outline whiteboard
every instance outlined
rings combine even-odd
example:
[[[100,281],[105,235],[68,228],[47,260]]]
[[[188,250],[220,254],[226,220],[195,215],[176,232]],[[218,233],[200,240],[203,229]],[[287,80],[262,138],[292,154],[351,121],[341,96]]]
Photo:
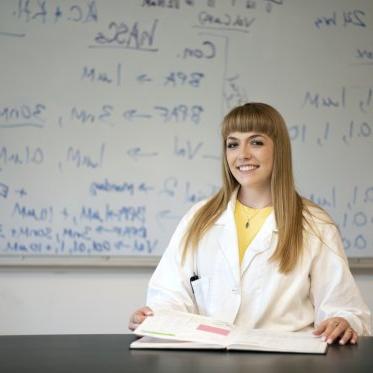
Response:
[[[271,104],[282,113],[287,123],[292,141],[296,183],[301,194],[315,201],[331,214],[340,228],[348,258],[373,258],[373,31],[373,2],[345,0],[248,0],[225,1],[199,0],[64,1],[6,0],[0,2],[0,46],[1,50],[0,91],[0,262],[89,264],[93,263],[154,263],[163,252],[180,218],[195,203],[210,196],[219,189],[221,154],[219,127],[225,113],[238,104],[249,101],[261,101]]]

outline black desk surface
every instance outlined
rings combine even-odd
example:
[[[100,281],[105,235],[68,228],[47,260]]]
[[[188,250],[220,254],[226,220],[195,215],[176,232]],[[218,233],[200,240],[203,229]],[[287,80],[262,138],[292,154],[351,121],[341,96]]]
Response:
[[[102,373],[130,372],[153,373],[197,373],[204,372],[208,373],[223,372],[231,373],[272,372],[280,373],[305,372],[315,372],[319,373],[330,372],[373,372],[373,337],[361,337],[357,346],[342,346],[334,345],[330,347],[326,355],[287,354],[271,353],[206,351],[129,350],[129,343],[136,338],[131,335],[60,335],[58,336],[0,336],[0,373],[7,373],[53,373],[57,372]]]

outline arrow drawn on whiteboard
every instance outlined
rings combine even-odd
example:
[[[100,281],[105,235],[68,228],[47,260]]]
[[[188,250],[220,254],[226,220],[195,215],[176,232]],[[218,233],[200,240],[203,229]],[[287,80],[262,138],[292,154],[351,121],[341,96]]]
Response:
[[[22,38],[26,36],[26,34],[25,33],[21,33],[7,32],[1,31],[0,34],[0,36],[17,37]]]
[[[165,219],[170,220],[174,220],[182,218],[180,216],[180,215],[173,214],[172,211],[167,209],[168,210],[162,210],[157,213],[157,218]]]
[[[140,158],[147,157],[151,157],[158,156],[158,153],[156,152],[151,152],[149,153],[143,152],[141,148],[139,147],[135,147],[127,150],[127,154],[136,161],[140,160],[138,159]]]
[[[150,82],[153,80],[146,74],[142,74],[138,75],[136,79],[137,79],[138,82],[142,83],[146,82]]]
[[[181,216],[177,215],[172,213],[172,211],[167,209],[168,210],[162,210],[157,213],[156,218],[159,225],[163,228],[164,228],[163,223],[165,221],[176,220],[180,220],[181,218]]]
[[[128,110],[123,113],[123,117],[127,120],[132,121],[133,119],[142,118],[152,118],[152,115],[143,113],[139,113],[136,109],[131,109],[129,110]]]

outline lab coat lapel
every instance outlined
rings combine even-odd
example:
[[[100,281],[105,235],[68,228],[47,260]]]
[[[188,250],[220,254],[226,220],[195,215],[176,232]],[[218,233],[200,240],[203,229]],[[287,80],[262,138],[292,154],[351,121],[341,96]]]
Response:
[[[277,227],[276,225],[274,212],[272,212],[265,221],[263,225],[247,249],[245,253],[241,267],[241,275],[243,275],[250,265],[255,257],[257,255],[263,252],[272,248],[275,244],[275,240],[277,232]]]
[[[222,227],[219,237],[218,235],[219,248],[222,252],[232,273],[235,283],[239,285],[240,279],[240,270],[238,250],[238,245],[236,228],[234,218],[234,209],[236,197],[236,194],[234,194],[225,211],[220,217],[215,224],[218,225],[222,225]]]

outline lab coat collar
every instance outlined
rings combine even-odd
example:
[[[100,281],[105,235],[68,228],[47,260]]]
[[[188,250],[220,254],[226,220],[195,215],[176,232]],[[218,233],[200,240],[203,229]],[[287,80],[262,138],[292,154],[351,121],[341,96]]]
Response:
[[[215,223],[215,224],[220,225],[224,225],[228,223],[231,217],[231,213],[235,214],[234,213],[235,206],[236,204],[237,196],[239,188],[236,188],[233,192],[229,202],[226,209],[217,220]]]
[[[225,225],[229,223],[231,219],[232,215],[234,216],[235,207],[239,188],[238,186],[233,192],[229,202],[226,209],[222,214],[216,221],[214,224],[217,225]],[[265,225],[267,225],[267,222],[270,227],[271,227],[272,231],[277,233],[278,232],[277,225],[275,219],[274,211],[272,211],[272,212],[266,220]]]

